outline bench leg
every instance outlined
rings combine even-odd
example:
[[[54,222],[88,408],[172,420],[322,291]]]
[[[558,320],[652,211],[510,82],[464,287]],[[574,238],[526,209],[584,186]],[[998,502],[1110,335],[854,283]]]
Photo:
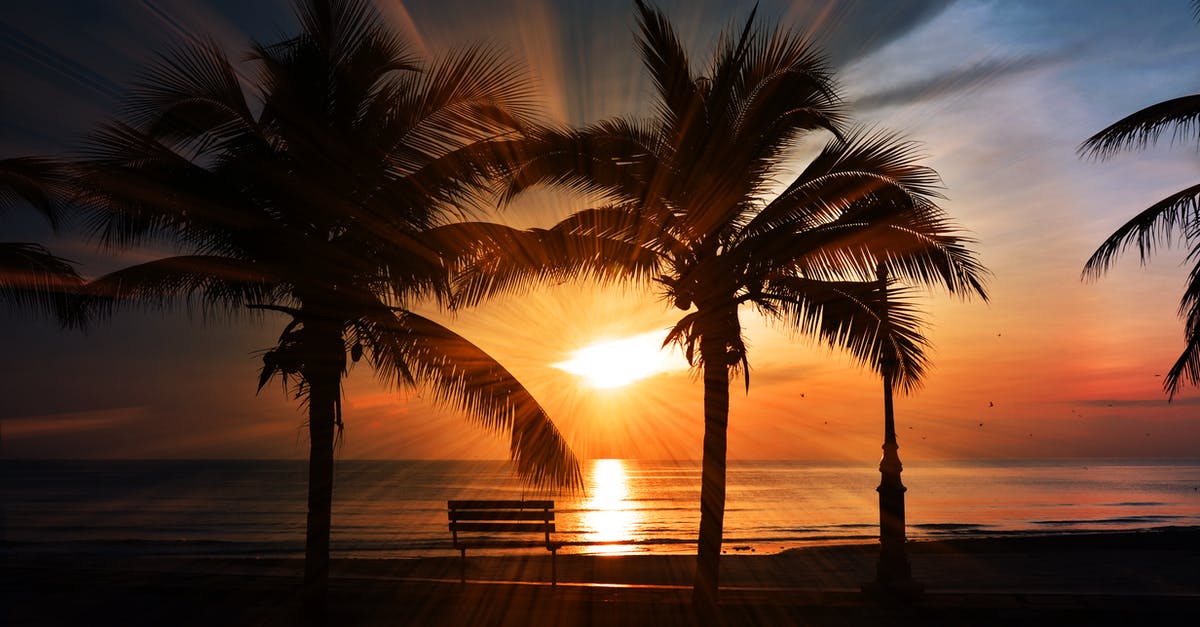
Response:
[[[465,584],[465,548],[460,550],[460,583]]]
[[[556,560],[557,550],[552,550],[552,586],[556,587],[557,583]]]

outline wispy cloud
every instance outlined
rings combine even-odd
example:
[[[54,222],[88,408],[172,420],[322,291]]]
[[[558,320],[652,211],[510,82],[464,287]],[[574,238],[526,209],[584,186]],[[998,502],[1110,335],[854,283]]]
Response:
[[[843,66],[868,55],[912,32],[939,16],[945,9],[954,4],[953,0],[908,0],[902,3],[885,2],[881,3],[861,2],[843,3],[793,2],[782,22],[790,26],[810,31],[835,66]],[[771,15],[770,10],[760,11],[760,15]]]
[[[5,438],[14,439],[53,436],[74,435],[119,427],[138,420],[145,415],[145,408],[137,406],[32,416],[25,416],[0,419]]]
[[[1190,398],[1179,398],[1169,401],[1165,398],[1155,399],[1091,399],[1075,401],[1075,404],[1090,407],[1134,407],[1138,408],[1153,407],[1188,406],[1200,405],[1200,397],[1192,397]]]
[[[990,58],[965,66],[955,68],[917,80],[869,93],[855,100],[856,110],[863,111],[929,101],[995,83],[1006,78],[1054,65],[1065,57],[1060,54],[1045,55],[1010,58]]]

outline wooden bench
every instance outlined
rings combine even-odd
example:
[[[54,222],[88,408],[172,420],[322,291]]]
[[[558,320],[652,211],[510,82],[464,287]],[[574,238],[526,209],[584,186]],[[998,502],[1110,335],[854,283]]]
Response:
[[[460,550],[460,579],[465,583],[465,555],[468,548],[499,548],[544,546],[552,555],[552,585],[557,585],[556,554],[562,543],[552,542],[550,535],[555,531],[554,502],[549,500],[450,500],[448,505],[449,529],[452,535],[454,548]],[[497,537],[497,534],[541,534],[541,539],[514,540]],[[467,539],[462,538],[459,534],[467,534]]]

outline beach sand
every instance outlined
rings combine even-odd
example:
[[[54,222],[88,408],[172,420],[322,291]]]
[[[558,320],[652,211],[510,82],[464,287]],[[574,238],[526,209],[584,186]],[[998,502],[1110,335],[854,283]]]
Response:
[[[1167,529],[1154,531],[1035,537],[1016,537],[909,543],[913,577],[925,586],[925,595],[909,604],[882,603],[859,592],[860,584],[874,578],[877,545],[828,546],[794,549],[771,555],[728,554],[722,560],[722,611],[730,625],[1187,625],[1200,620],[1200,529]],[[664,627],[687,624],[693,557],[682,555],[558,556],[558,587],[550,586],[550,556],[532,549],[507,555],[467,555],[467,584],[460,584],[458,557],[384,560],[335,560],[331,579],[329,624],[352,626],[415,625],[620,625]],[[0,625],[39,625],[291,625],[304,623],[298,592],[300,560],[181,558],[30,557],[8,552],[0,576]]]

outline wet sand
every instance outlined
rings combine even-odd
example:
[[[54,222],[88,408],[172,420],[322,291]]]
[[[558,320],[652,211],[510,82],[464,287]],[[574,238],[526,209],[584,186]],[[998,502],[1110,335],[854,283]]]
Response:
[[[727,554],[722,560],[722,612],[730,625],[1149,625],[1193,624],[1200,616],[1200,529],[1167,529],[1158,531],[909,543],[908,551],[914,578],[925,586],[925,594],[909,603],[885,602],[860,592],[860,585],[874,578],[877,545],[826,546],[790,550],[774,555]],[[558,556],[558,586],[550,586],[550,558],[544,551],[524,550],[508,555],[467,555],[465,584],[461,583],[458,557],[385,560],[334,560],[330,589],[329,624],[353,626],[414,625],[687,625],[693,557],[681,555]],[[301,563],[297,560],[193,558],[111,558],[72,556],[36,559],[7,552],[0,575],[0,625],[289,625],[306,623],[299,597]]]

